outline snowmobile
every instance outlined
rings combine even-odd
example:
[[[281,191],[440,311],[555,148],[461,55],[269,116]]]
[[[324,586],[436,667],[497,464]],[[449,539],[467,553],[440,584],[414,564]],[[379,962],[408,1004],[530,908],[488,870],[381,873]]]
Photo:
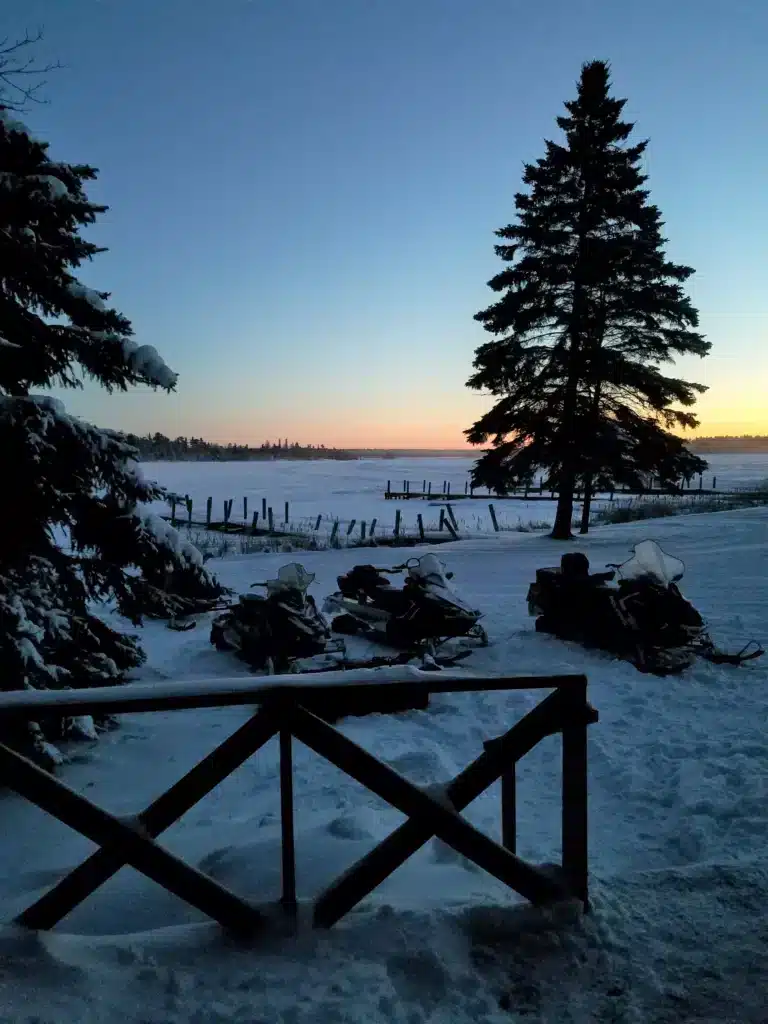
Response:
[[[439,647],[451,638],[476,639],[483,645],[488,645],[488,636],[479,622],[481,613],[462,600],[448,582],[454,577],[434,554],[427,554],[391,568],[381,568],[366,564],[353,567],[349,572],[338,577],[338,591],[327,598],[323,606],[326,613],[340,613],[333,618],[331,627],[334,632],[349,635],[361,635],[387,646],[407,651],[420,651],[424,657],[440,660]],[[403,587],[392,586],[388,576],[406,572]]]
[[[660,675],[680,672],[691,665],[698,655],[717,663],[738,664],[763,655],[763,649],[753,640],[734,655],[719,651],[711,640],[702,616],[683,595],[677,585],[684,573],[684,563],[663,551],[655,541],[647,540],[635,545],[631,558],[620,564],[607,564],[608,572],[591,573],[588,558],[581,551],[563,554],[560,567],[539,568],[527,594],[529,614],[536,617],[536,629],[589,647],[602,649],[632,663],[640,671]]]
[[[241,595],[237,603],[213,621],[209,640],[218,650],[233,651],[255,670],[271,674],[305,670],[313,667],[320,657],[319,670],[333,666],[333,655],[345,655],[345,646],[342,640],[332,638],[328,622],[320,612],[313,597],[306,592],[315,577],[299,563],[290,563],[278,569],[277,578],[251,586],[266,588],[266,595],[250,594]]]
[[[433,670],[456,664],[465,656],[462,652],[446,658],[431,657],[415,648],[391,657],[382,655],[365,658],[348,658],[344,639],[333,637],[328,622],[307,590],[315,578],[299,563],[290,563],[280,568],[275,579],[251,585],[266,588],[266,596],[246,594],[213,621],[209,640],[218,650],[234,652],[255,671],[267,674],[323,672],[332,669],[348,670],[398,665],[416,661],[421,668]]]

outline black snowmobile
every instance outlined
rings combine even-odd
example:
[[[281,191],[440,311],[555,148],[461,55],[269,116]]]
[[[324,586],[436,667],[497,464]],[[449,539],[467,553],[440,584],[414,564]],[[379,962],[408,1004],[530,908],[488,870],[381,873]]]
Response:
[[[608,564],[608,572],[590,573],[588,557],[579,551],[563,554],[560,567],[539,568],[527,596],[529,613],[536,617],[536,630],[590,647],[602,649],[632,663],[642,672],[665,675],[679,672],[690,666],[698,655],[717,663],[739,664],[764,654],[760,645],[753,641],[733,655],[719,651],[711,640],[702,616],[682,594],[677,584],[684,574],[684,562],[664,552],[655,541],[647,540],[634,546],[632,557],[622,564]]]
[[[372,565],[359,565],[337,578],[339,590],[325,599],[324,612],[339,613],[332,619],[332,631],[348,635],[361,635],[385,645],[406,651],[421,652],[426,659],[442,660],[439,649],[447,640],[457,638],[478,640],[483,646],[488,644],[487,632],[479,625],[481,613],[462,600],[449,584],[454,574],[446,572],[444,564],[432,553],[391,568],[378,568]],[[387,576],[406,572],[403,587],[394,587]]]
[[[415,662],[420,668],[435,669],[458,663],[464,655],[460,653],[450,657],[431,657],[414,644],[396,656],[348,657],[344,640],[333,636],[328,622],[307,590],[315,578],[298,563],[290,563],[280,568],[275,579],[252,585],[266,588],[266,596],[248,594],[240,596],[238,602],[212,622],[210,641],[219,650],[233,652],[255,671],[270,674],[319,672],[336,669],[345,670],[391,666]]]
[[[266,596],[250,594],[241,595],[237,603],[212,622],[210,641],[219,650],[233,651],[254,669],[269,674],[311,670],[319,671],[335,666],[333,657],[345,655],[345,646],[342,640],[332,638],[328,622],[317,608],[314,598],[306,592],[315,577],[299,563],[290,563],[280,568],[275,579],[251,585],[266,588]]]

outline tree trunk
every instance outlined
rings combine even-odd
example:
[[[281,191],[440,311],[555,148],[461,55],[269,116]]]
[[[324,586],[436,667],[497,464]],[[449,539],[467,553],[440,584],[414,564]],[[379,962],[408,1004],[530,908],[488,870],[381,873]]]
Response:
[[[584,497],[579,534],[587,534],[588,532],[591,507],[591,503],[593,491],[593,478],[590,473],[585,477],[584,490]]]
[[[550,535],[551,539],[560,540],[572,540],[571,526],[572,522],[575,484],[574,475],[569,473],[560,478],[557,507],[553,529]]]

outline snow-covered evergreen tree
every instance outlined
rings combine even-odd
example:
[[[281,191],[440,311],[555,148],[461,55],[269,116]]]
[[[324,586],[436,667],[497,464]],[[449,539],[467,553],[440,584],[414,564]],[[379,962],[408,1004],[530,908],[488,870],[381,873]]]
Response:
[[[88,201],[83,185],[97,175],[90,166],[52,162],[45,143],[36,140],[7,107],[0,107],[0,542],[0,689],[80,687],[115,683],[144,659],[137,636],[118,633],[93,613],[94,602],[113,601],[117,610],[138,626],[143,614],[173,615],[220,596],[223,588],[205,571],[200,553],[143,504],[162,497],[163,489],[143,479],[136,461],[137,451],[117,432],[98,428],[68,415],[61,402],[43,393],[52,387],[77,388],[83,375],[112,391],[140,384],[172,391],[177,378],[151,346],[136,345],[129,321],[108,304],[109,294],[90,290],[74,276],[79,266],[101,250],[78,234],[107,208]],[[48,746],[39,724],[20,734],[5,737],[43,757]]]

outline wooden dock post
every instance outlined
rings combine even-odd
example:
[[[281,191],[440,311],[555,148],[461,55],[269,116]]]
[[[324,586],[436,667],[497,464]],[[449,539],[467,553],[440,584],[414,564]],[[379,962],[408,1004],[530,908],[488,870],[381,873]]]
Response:
[[[206,528],[210,530],[212,515],[212,506],[213,500],[211,496],[208,496],[206,503]]]
[[[247,496],[243,496],[243,519],[245,523],[248,518],[248,500]]]
[[[171,514],[171,526],[175,528],[176,522],[176,508],[177,502],[175,497],[170,498]]]
[[[420,512],[417,516],[417,522],[419,533],[420,538],[423,542],[425,539],[425,534],[422,514]]]
[[[350,522],[346,531],[346,535],[349,537],[356,524],[356,519],[353,518]]]
[[[193,500],[188,494],[186,497],[186,504],[188,525],[191,529],[192,524],[193,510]]]
[[[448,517],[455,530],[458,531],[458,524],[452,507],[450,503],[446,504],[446,509]]]
[[[224,500],[224,525],[228,524],[230,518],[232,506],[233,499]]]
[[[314,530],[316,533],[319,529],[321,522],[322,518],[322,514],[321,514],[317,516],[314,528]]]
[[[284,509],[284,524],[288,526],[289,520],[289,502],[285,500]]]
[[[360,538],[361,542],[364,542],[366,537],[366,521],[361,521],[360,528]]]
[[[263,521],[267,521],[267,502],[266,498],[262,498],[262,511],[261,516]]]
[[[331,547],[334,547],[337,537],[339,526],[339,520],[335,519],[333,524],[329,543]]]
[[[398,509],[395,514],[395,520],[394,535],[396,539],[399,539],[400,534],[401,518],[401,511]]]
[[[445,511],[444,507],[441,507],[440,510],[439,525],[439,529],[441,533],[444,529],[445,515]]]
[[[255,534],[257,530],[257,526],[259,515],[258,511],[254,510],[252,517],[252,521],[251,528],[253,534]]]
[[[489,503],[489,510],[493,526],[495,532],[499,532],[499,527],[495,510],[493,503]]]
[[[377,522],[377,518],[375,516],[371,521],[369,533],[369,539],[373,540],[375,530]]]
[[[274,520],[273,511],[272,507],[268,507],[267,511],[267,515],[269,527],[269,532],[272,533],[274,532]]]

